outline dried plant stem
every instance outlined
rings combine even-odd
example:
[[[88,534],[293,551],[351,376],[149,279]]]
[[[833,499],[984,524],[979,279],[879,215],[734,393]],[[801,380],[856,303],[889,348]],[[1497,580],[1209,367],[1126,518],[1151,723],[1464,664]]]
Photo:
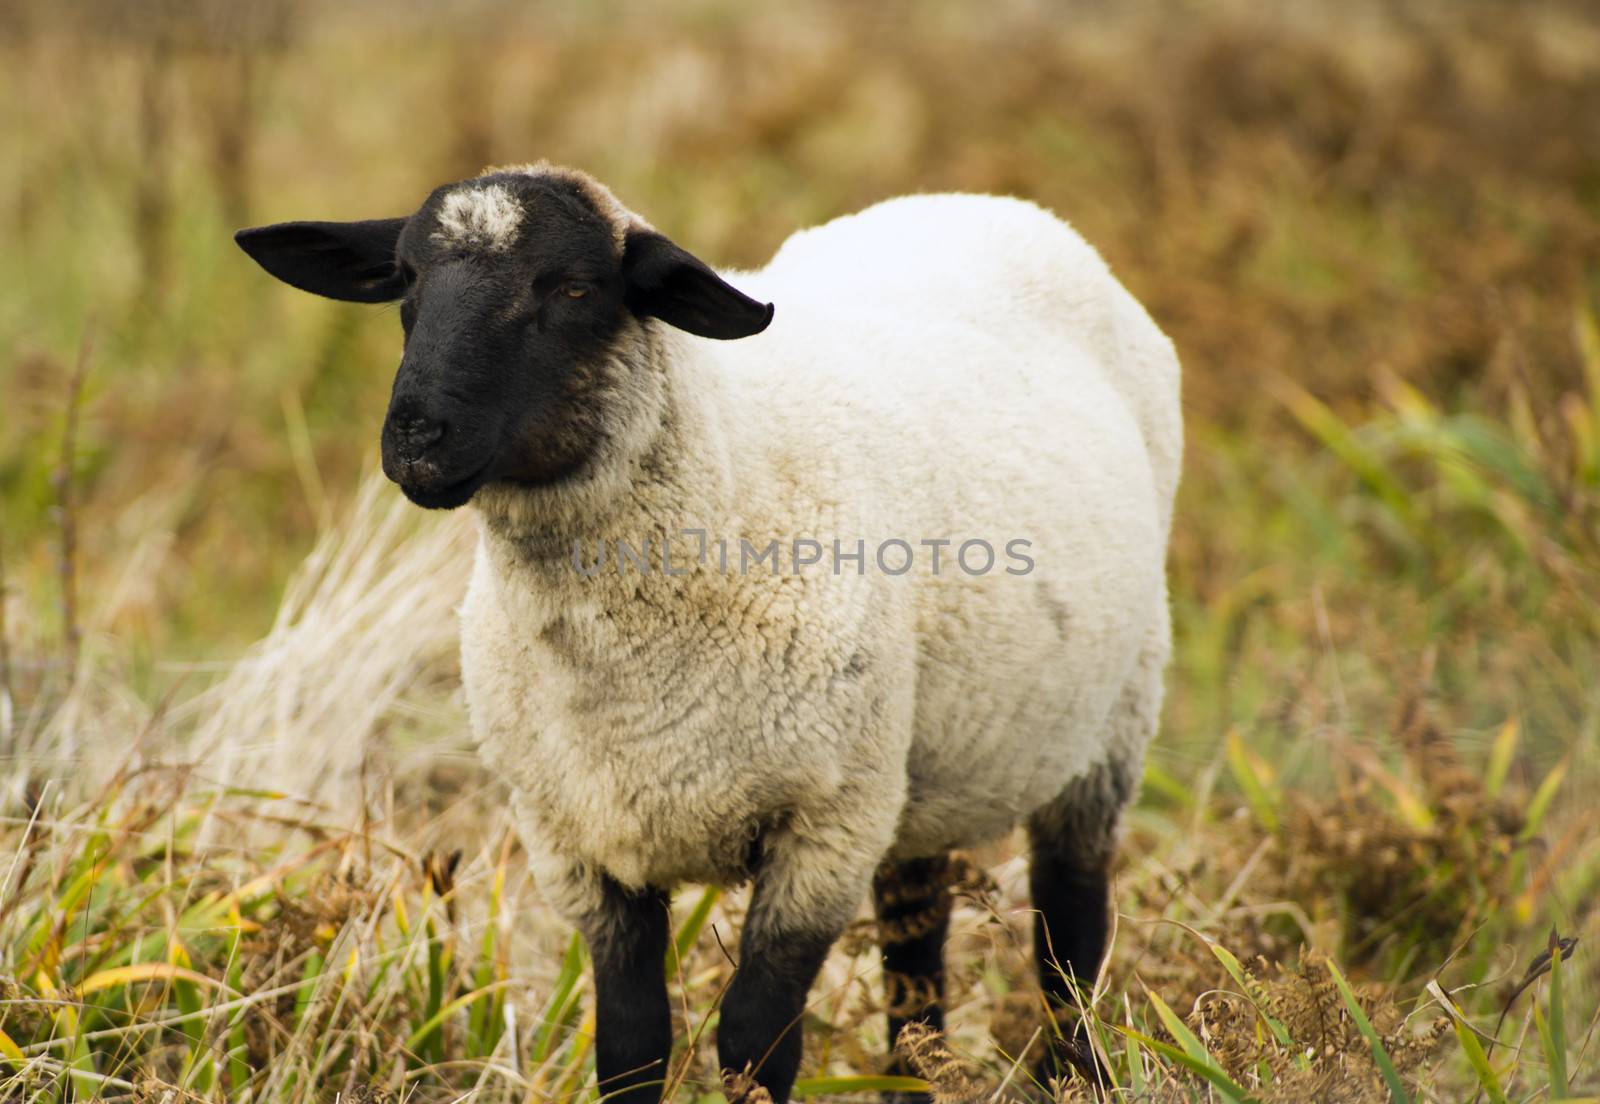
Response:
[[[93,345],[95,324],[92,319],[85,325],[68,389],[61,449],[53,479],[57,500],[60,544],[59,571],[63,639],[68,683],[75,681],[81,644],[81,632],[78,616],[77,571],[77,506],[74,473],[78,431],[84,386]]]
[[[168,286],[167,240],[171,219],[171,179],[172,113],[168,88],[174,68],[172,47],[159,33],[151,44],[148,61],[141,67],[138,94],[138,132],[141,151],[140,170],[135,181],[132,212],[135,237],[139,253],[145,294],[158,301]]]
[[[6,616],[8,588],[3,541],[0,541],[0,753],[9,745],[12,712],[15,700],[12,678],[8,625]]]
[[[251,204],[250,172],[251,154],[257,130],[256,76],[257,54],[251,49],[225,48],[214,56],[206,70],[211,79],[206,90],[211,103],[210,150],[212,168],[225,218],[234,226],[248,223]]]

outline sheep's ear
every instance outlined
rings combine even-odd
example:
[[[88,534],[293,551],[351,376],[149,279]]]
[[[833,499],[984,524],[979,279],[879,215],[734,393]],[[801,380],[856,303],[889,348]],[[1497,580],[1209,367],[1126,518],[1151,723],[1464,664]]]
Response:
[[[382,302],[401,298],[405,285],[396,261],[396,245],[406,218],[345,222],[290,222],[241,230],[235,234],[235,242],[271,275],[296,288],[333,299],[360,302]]]
[[[659,233],[645,230],[631,230],[625,240],[623,267],[629,307],[641,317],[655,317],[677,328],[699,336],[724,340],[747,337],[765,330],[774,315],[774,306],[756,301],[725,282],[712,269]]]

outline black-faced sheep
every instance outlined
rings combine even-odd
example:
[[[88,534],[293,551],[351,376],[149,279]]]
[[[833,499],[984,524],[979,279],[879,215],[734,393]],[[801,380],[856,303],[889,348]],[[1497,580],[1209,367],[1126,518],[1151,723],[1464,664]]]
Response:
[[[496,171],[436,190],[412,216],[355,223],[289,223],[240,232],[242,248],[286,283],[339,300],[399,301],[406,342],[381,440],[384,471],[420,506],[476,508],[482,537],[462,618],[462,660],[471,718],[487,762],[508,782],[539,886],[586,937],[594,961],[599,1089],[617,1099],[654,1100],[666,1076],[672,1034],[664,970],[670,890],[680,882],[755,883],[735,976],[720,1008],[719,1059],[785,1101],[800,1063],[800,1016],[823,957],[871,888],[885,937],[884,966],[897,993],[891,1032],[910,1019],[939,1025],[947,853],[1028,826],[1041,986],[1060,1005],[1094,978],[1107,940],[1108,866],[1118,817],[1136,788],[1160,707],[1170,642],[1164,564],[1181,451],[1178,363],[1169,342],[1078,235],[1043,209],[1015,199],[946,194],[897,199],[793,236],[762,271],[721,278],[580,173],[543,164]]]

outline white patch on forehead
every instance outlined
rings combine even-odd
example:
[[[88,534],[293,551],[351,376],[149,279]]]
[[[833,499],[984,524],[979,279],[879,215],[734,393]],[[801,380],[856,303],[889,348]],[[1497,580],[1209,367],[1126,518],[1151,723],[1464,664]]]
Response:
[[[477,185],[468,184],[445,195],[437,216],[439,227],[432,236],[434,240],[449,246],[465,246],[497,252],[506,250],[512,245],[524,214],[522,206],[502,184]]]
[[[649,223],[623,205],[607,187],[581,171],[544,161],[534,163],[502,166],[488,170],[490,172],[506,172],[549,179],[564,185],[583,197],[609,225],[618,256],[623,248],[626,235],[632,229],[651,230]]]

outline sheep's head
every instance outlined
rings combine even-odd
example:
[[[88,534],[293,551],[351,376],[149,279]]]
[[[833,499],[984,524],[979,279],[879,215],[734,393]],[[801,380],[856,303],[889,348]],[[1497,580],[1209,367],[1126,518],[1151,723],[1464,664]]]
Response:
[[[582,174],[544,164],[494,172],[439,188],[409,217],[355,222],[293,222],[239,231],[235,240],[268,272],[294,287],[331,298],[361,302],[397,301],[406,340],[382,434],[383,470],[419,506],[442,508],[462,506],[486,483],[502,481],[541,486],[580,478],[605,448],[610,415],[603,407],[620,387],[618,344],[636,339],[649,318],[703,337],[731,340],[761,332],[774,310],[740,293],[706,266],[623,208],[608,191]]]

